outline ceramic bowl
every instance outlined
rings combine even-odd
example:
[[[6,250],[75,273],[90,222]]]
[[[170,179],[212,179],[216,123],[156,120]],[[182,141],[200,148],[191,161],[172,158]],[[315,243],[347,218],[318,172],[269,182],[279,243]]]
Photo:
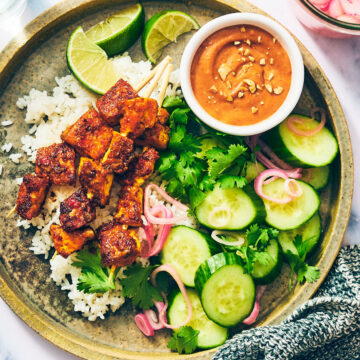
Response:
[[[248,13],[233,13],[216,18],[203,26],[191,39],[188,43],[183,53],[180,68],[181,87],[186,101],[194,113],[205,123],[213,128],[226,133],[242,136],[248,136],[262,133],[274,127],[284,120],[292,111],[296,105],[301,95],[304,83],[304,65],[301,53],[295,41],[288,31],[275,21],[269,18],[258,14]],[[212,34],[224,28],[237,25],[251,25],[256,26],[266,31],[275,37],[281,44],[287,53],[291,62],[292,72],[292,76],[290,88],[287,97],[279,108],[271,116],[260,122],[252,125],[232,125],[226,124],[214,118],[200,105],[195,96],[192,88],[190,76],[192,62],[195,55],[201,44]]]

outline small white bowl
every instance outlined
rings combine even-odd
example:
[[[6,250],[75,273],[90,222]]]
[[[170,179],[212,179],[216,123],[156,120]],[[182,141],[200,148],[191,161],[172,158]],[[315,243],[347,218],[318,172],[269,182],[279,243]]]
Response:
[[[242,136],[248,136],[258,134],[266,131],[274,127],[284,120],[292,111],[296,105],[302,92],[304,81],[304,66],[302,57],[299,49],[295,41],[286,29],[276,22],[264,16],[250,13],[233,13],[216,18],[209,22],[199,29],[188,43],[182,56],[180,68],[180,74],[181,86],[186,102],[195,114],[205,123],[213,128],[226,133]],[[232,125],[226,124],[216,119],[207,113],[197,100],[194,94],[191,83],[190,74],[193,59],[200,45],[212,34],[219,30],[236,25],[251,25],[256,26],[266,31],[274,36],[281,44],[287,53],[291,62],[292,76],[290,88],[287,97],[277,111],[268,118],[253,125]]]

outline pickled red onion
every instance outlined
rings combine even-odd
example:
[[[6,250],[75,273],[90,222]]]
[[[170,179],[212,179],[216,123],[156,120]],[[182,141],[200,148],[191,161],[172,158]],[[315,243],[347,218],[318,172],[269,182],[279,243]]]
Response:
[[[294,198],[299,197],[302,195],[303,191],[298,182],[295,181],[297,180],[291,179],[287,179],[286,181],[285,179],[284,186],[285,190],[288,195]],[[297,187],[297,191],[294,190],[295,187]],[[292,185],[293,188],[291,189],[290,185]]]
[[[154,334],[154,329],[151,325],[146,315],[142,313],[140,313],[135,316],[135,322],[137,326],[142,332],[144,335],[149,336],[153,336]]]
[[[281,178],[285,180],[289,179],[289,177],[287,173],[283,170],[279,169],[268,169],[259,174],[256,178],[254,183],[254,187],[255,191],[260,197],[269,201],[281,204],[285,204],[290,202],[291,201],[295,198],[302,195],[295,194],[287,197],[281,198],[274,198],[265,194],[264,193],[262,187],[266,179],[273,177]],[[291,180],[295,181],[294,179]]]
[[[290,131],[297,135],[306,137],[315,135],[316,134],[324,127],[326,121],[326,117],[325,110],[321,108],[314,108],[311,113],[311,117],[314,118],[314,114],[317,112],[321,112],[321,120],[319,124],[314,128],[306,130],[299,129],[299,128],[295,126],[295,124],[304,125],[305,125],[306,120],[299,118],[294,115],[288,118],[286,122],[286,124]]]
[[[245,240],[246,239],[238,235],[238,238],[241,238],[237,241],[227,241],[220,238],[219,235],[226,235],[234,237],[236,237],[234,233],[229,231],[214,230],[211,234],[212,239],[221,244],[229,246],[240,246],[244,244]]]
[[[271,160],[280,168],[284,170],[290,170],[295,169],[291,165],[285,162],[279,158],[263,140],[259,139],[258,143],[259,143],[260,146],[263,153],[265,153],[265,155],[269,156],[270,160]]]
[[[360,1],[356,0],[339,0],[342,8],[345,14],[352,16],[359,17],[360,15]]]
[[[165,328],[164,327],[160,320],[160,314],[165,306],[166,305],[162,302],[156,302],[158,301],[154,302],[156,308],[157,308],[159,315],[159,316],[156,315],[154,311],[155,310],[148,309],[150,310],[144,310],[144,314],[147,318],[149,323],[153,329],[154,330],[159,330],[163,328]]]
[[[244,324],[249,325],[253,324],[256,320],[259,314],[260,308],[260,301],[266,289],[266,286],[257,286],[256,289],[256,297],[254,307],[249,317],[244,320],[243,321]]]
[[[164,326],[164,327],[172,329],[176,329],[187,324],[191,320],[192,314],[192,305],[188,295],[185,287],[179,275],[174,267],[168,264],[166,264],[158,267],[153,271],[150,277],[152,283],[156,287],[156,275],[160,272],[164,271],[169,273],[173,278],[177,284],[182,294],[187,305],[188,311],[188,315],[186,319],[182,324],[176,325],[171,325],[167,323],[166,316],[166,312],[168,304],[165,296],[165,301],[166,301],[165,305],[159,313],[159,320]]]
[[[188,207],[180,202],[169,196],[166,191],[161,188],[155,184],[151,183],[146,186],[145,190],[144,199],[144,213],[146,218],[150,223],[155,224],[174,224],[185,219],[187,215]],[[150,193],[152,189],[156,190],[159,194],[166,201],[170,203],[179,209],[185,211],[184,215],[179,216],[170,218],[163,218],[157,217],[151,214],[150,207]]]

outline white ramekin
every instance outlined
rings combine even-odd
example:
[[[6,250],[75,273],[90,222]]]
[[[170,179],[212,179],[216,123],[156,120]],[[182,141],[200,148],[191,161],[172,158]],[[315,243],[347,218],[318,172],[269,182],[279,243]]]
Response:
[[[274,127],[284,120],[292,111],[296,105],[300,97],[303,88],[304,80],[304,66],[302,57],[299,49],[295,41],[286,29],[276,22],[267,17],[261,15],[249,13],[233,13],[216,18],[209,22],[199,29],[188,43],[182,56],[180,68],[180,74],[181,86],[186,102],[195,114],[205,123],[211,127],[220,131],[234,135],[247,136],[258,134],[266,131]],[[221,122],[208,114],[198,102],[192,89],[190,75],[192,62],[195,54],[201,44],[212,34],[217,31],[235,25],[253,25],[263,29],[273,35],[281,44],[287,53],[291,62],[292,72],[292,78],[290,88],[287,96],[283,103],[276,112],[266,119],[254,125],[231,125]]]

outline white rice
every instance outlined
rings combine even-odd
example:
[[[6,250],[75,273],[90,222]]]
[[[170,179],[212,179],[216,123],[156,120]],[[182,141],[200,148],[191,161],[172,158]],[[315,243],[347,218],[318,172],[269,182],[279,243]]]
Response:
[[[60,78],[55,78],[56,85],[51,94],[32,88],[28,94],[18,99],[17,106],[21,109],[26,109],[25,123],[33,125],[29,128],[29,134],[21,137],[22,148],[30,161],[35,162],[37,148],[61,142],[60,136],[62,131],[74,122],[96,102],[97,96],[82,87],[72,75]],[[121,286],[119,280],[124,277],[123,272],[126,268],[121,268],[115,280],[116,289],[103,294],[87,294],[76,289],[81,270],[71,265],[77,254],[73,254],[66,259],[58,255],[50,260],[51,270],[51,277],[62,290],[68,291],[68,296],[74,305],[74,310],[80,312],[91,321],[99,318],[103,319],[105,314],[110,311],[114,312],[121,307],[125,300],[121,293]],[[19,219],[16,225],[27,229],[32,225],[37,229],[32,241],[30,249],[37,255],[42,255],[48,259],[53,244],[50,234],[50,226],[54,223],[59,223],[60,203],[72,194],[79,187],[63,186],[52,186],[39,216],[30,221]],[[147,61],[133,62],[128,54],[114,58],[114,62],[118,76],[135,85],[151,71],[151,64]],[[116,208],[120,186],[114,182],[109,203],[104,209],[97,208],[97,217],[90,225],[95,229],[104,223],[111,221]],[[170,96],[179,95],[179,71],[175,70],[171,75],[166,95]],[[152,205],[165,202],[152,192],[150,201]],[[182,223],[196,228],[196,222],[194,218],[188,218]],[[149,265],[148,259],[139,258],[135,261],[143,266]],[[9,156],[14,162],[18,162],[22,154],[13,154]],[[151,96],[155,99],[159,93],[158,86]],[[10,126],[13,121],[3,121],[2,126]],[[166,204],[176,215],[177,211],[172,205]],[[4,144],[4,150],[10,151],[9,144]],[[16,182],[20,185],[23,178],[17,178]],[[0,164],[0,174],[2,169]]]
[[[13,143],[5,143],[1,148],[2,151],[6,153],[10,152],[10,149],[11,151],[13,145],[11,144]]]
[[[0,164],[0,177],[2,175],[3,167],[4,166]]]
[[[17,153],[9,155],[10,160],[14,162],[15,164],[19,164],[20,163],[20,159],[22,156],[22,154],[20,153]]]
[[[11,126],[13,123],[13,121],[9,120],[4,120],[6,121],[2,121],[1,124],[2,126],[6,127],[7,126]]]

